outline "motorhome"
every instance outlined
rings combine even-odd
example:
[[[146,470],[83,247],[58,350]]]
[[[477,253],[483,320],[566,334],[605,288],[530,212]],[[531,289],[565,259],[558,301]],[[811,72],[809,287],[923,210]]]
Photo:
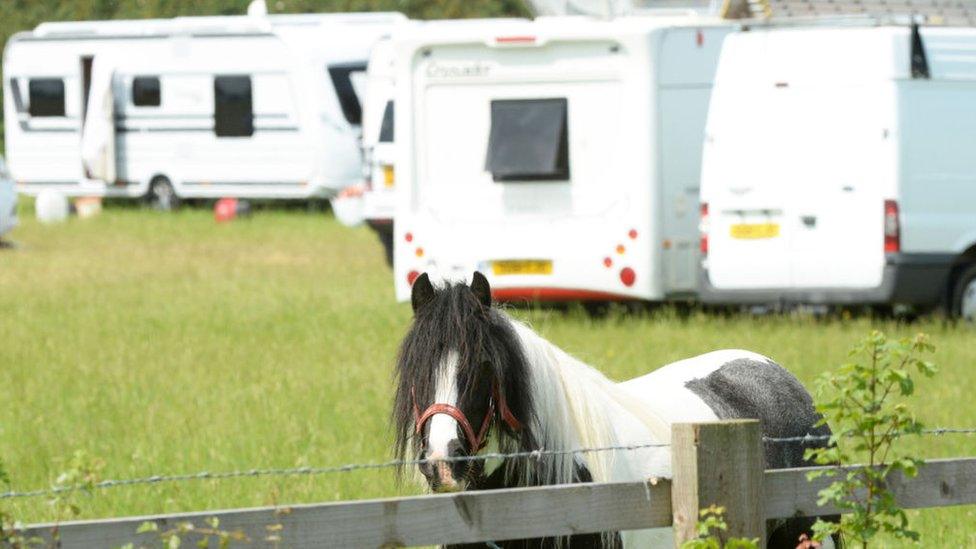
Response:
[[[976,318],[976,157],[969,148],[976,129],[976,59],[963,53],[976,49],[976,29],[885,24],[861,24],[841,26],[759,26],[728,36],[720,58],[707,124],[702,173],[702,249],[705,253],[701,296],[707,302],[772,304],[791,303],[909,305],[924,309],[946,304],[951,313]]]
[[[396,208],[394,238],[394,275],[397,298],[407,300],[413,280],[424,271],[443,278],[465,278],[475,269],[487,274],[497,300],[663,300],[695,296],[698,276],[698,193],[701,143],[711,85],[721,45],[731,25],[715,17],[683,12],[604,19],[585,17],[542,17],[533,21],[488,22],[478,26],[422,29],[399,37],[396,46]]]
[[[361,108],[359,97],[370,47],[404,16],[392,13],[184,17],[160,20],[43,23],[32,31],[13,35],[4,52],[4,100],[8,165],[21,191],[31,195],[50,187],[69,195],[150,196],[162,205],[184,197],[216,197],[303,198],[332,196],[338,190],[361,179],[359,143]]]

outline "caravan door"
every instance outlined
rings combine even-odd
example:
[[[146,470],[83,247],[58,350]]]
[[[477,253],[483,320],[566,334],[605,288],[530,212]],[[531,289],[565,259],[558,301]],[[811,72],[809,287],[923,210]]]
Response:
[[[114,94],[115,68],[111,60],[100,56],[92,62],[90,86],[85,107],[84,125],[82,129],[81,152],[86,178],[100,180],[108,184],[113,184],[117,178],[116,138],[115,125],[115,98]]]

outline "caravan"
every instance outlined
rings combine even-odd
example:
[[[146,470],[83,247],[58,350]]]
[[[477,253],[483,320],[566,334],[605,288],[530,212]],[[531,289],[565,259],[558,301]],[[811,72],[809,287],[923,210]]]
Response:
[[[909,305],[924,309],[946,304],[951,313],[976,319],[976,157],[970,147],[976,128],[976,58],[965,53],[976,49],[976,29],[903,25],[870,25],[862,23],[838,27],[757,27],[728,36],[721,58],[708,119],[702,173],[702,248],[705,253],[701,297],[710,303],[789,303]]]
[[[20,191],[31,194],[53,187],[69,195],[149,196],[164,207],[177,198],[233,196],[267,198],[327,197],[360,178],[359,131],[361,111],[359,95],[370,47],[403,18],[401,14],[364,14],[192,17],[164,20],[46,23],[10,39],[4,53],[5,108],[7,157]]]
[[[476,269],[487,275],[498,300],[661,300],[694,296],[697,287],[698,187],[701,144],[712,79],[721,45],[731,26],[719,18],[683,12],[602,20],[585,17],[546,17],[531,21],[490,22],[458,28],[424,28],[401,36],[397,43],[396,134],[396,224],[394,234],[394,273],[397,298],[408,300],[412,283],[422,271],[446,278],[463,278]]]

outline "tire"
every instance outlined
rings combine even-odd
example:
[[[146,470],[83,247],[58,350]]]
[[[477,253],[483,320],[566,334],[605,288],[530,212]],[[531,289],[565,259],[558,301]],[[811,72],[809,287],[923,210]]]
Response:
[[[151,182],[146,197],[148,204],[154,209],[162,211],[172,211],[177,209],[180,204],[180,199],[169,179],[164,176],[156,176]]]
[[[976,262],[961,269],[959,276],[955,280],[952,295],[950,313],[952,317],[972,323],[976,323]]]

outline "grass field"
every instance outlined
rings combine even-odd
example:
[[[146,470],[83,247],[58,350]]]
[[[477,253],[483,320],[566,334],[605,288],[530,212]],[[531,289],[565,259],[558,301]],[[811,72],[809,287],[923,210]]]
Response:
[[[26,210],[13,236],[20,248],[0,251],[0,453],[16,490],[49,486],[71,452],[81,448],[105,461],[104,478],[265,467],[319,466],[389,459],[391,446],[387,420],[391,397],[391,368],[398,343],[410,319],[409,306],[394,303],[391,279],[378,244],[369,230],[342,228],[327,215],[299,210],[259,211],[252,219],[217,226],[207,210],[188,210],[173,215],[122,207],[95,218],[53,226],[39,226]],[[666,312],[636,315],[615,314],[593,321],[578,311],[513,311],[559,345],[618,379],[634,376],[683,357],[722,347],[748,348],[774,357],[807,382],[844,360],[848,348],[874,326],[900,334],[928,331],[939,348],[934,360],[943,367],[936,379],[920,383],[917,411],[930,426],[976,426],[976,403],[972,395],[976,331],[929,320],[906,326],[863,319],[823,321],[804,317],[722,318],[694,315],[684,320]],[[106,491],[77,499],[83,518],[396,495],[414,488],[397,488],[391,471],[381,471],[308,478],[202,481]],[[926,547],[976,547],[976,506],[914,513]],[[976,455],[976,437],[951,436],[914,443],[924,457]],[[50,520],[53,512],[43,499],[0,502],[24,521]]]

